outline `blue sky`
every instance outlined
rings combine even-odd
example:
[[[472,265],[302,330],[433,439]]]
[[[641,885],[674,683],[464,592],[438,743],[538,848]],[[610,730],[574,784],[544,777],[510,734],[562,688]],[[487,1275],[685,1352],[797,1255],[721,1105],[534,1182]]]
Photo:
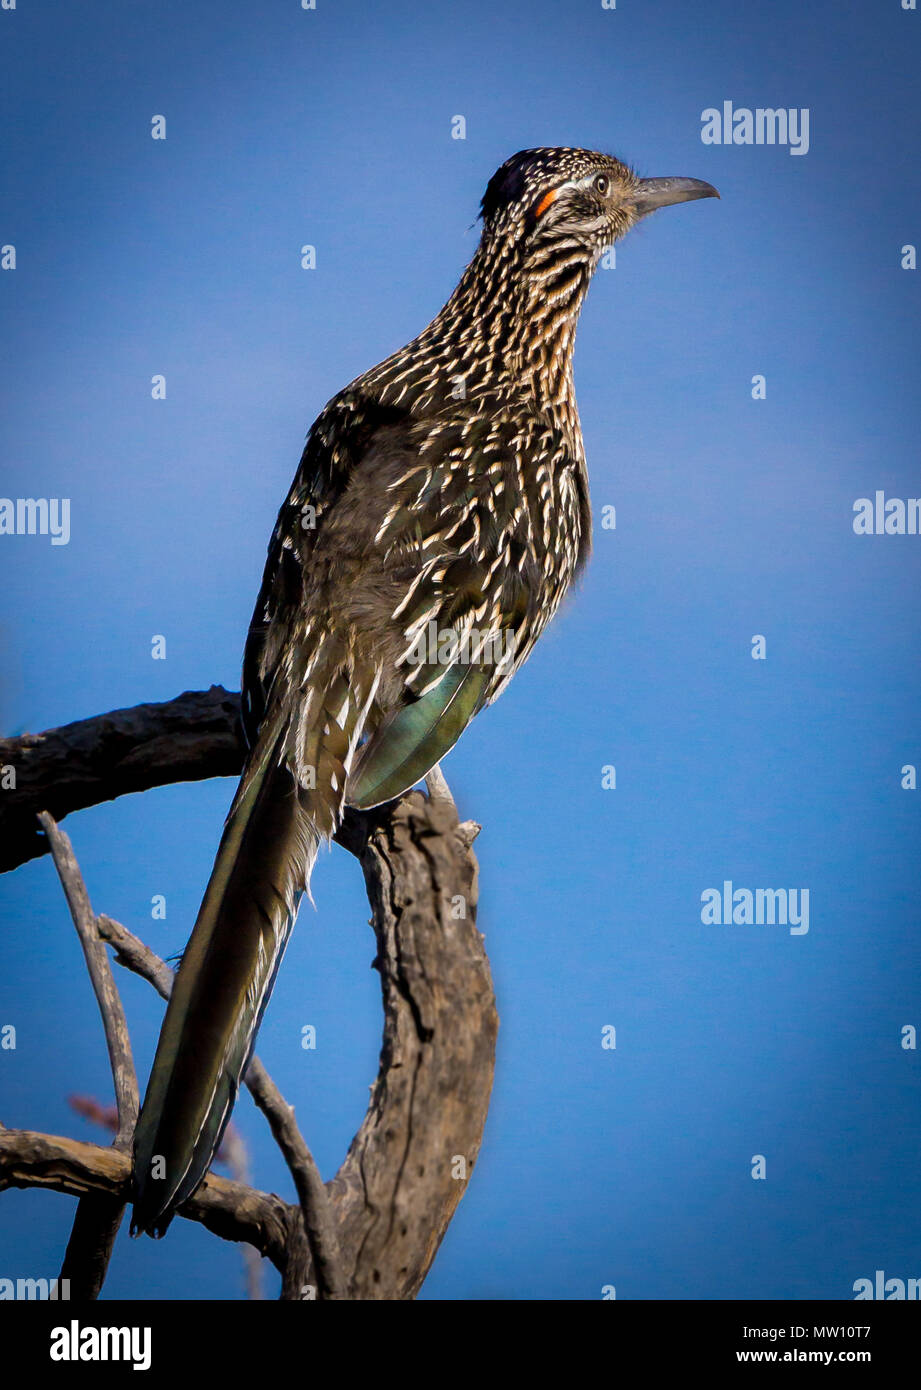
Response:
[[[0,12],[1,245],[16,245],[17,269],[1,273],[2,495],[71,498],[71,540],[0,535],[0,719],[5,734],[34,730],[219,682],[234,688],[269,535],[313,416],[341,386],[414,335],[441,307],[475,248],[477,199],[495,167],[520,147],[569,143],[615,152],[643,172],[708,178],[723,196],[650,217],[596,276],[580,324],[574,368],[597,520],[590,571],[503,698],[478,719],[444,765],[462,814],[480,820],[481,912],[501,1016],[495,1090],[480,1161],[421,1296],[448,1299],[595,1299],[612,1283],[619,1298],[849,1298],[858,1277],[920,1277],[918,1052],[901,1047],[901,1028],[919,1023],[920,792],[901,788],[901,767],[921,764],[921,536],[853,534],[855,498],[919,496],[918,272],[901,268],[901,248],[920,239],[917,85],[921,17],[893,0],[871,6],[707,3],[435,3],[196,4],[66,6],[57,2]],[[380,1042],[380,1008],[360,872],[338,849],[321,860],[260,1037],[259,1052],[296,1110],[325,1176],[334,1173],[363,1114]],[[1,879],[0,1022],[17,1026],[17,1050],[0,1052],[3,1123],[94,1139],[66,1097],[111,1091],[97,1011],[51,864],[46,858]],[[221,781],[167,788],[82,812],[66,821],[96,908],[119,918],[165,956],[181,952],[195,915],[234,786]],[[241,1297],[239,1253],[180,1220],[162,1242],[119,1240],[105,1290],[109,1297]],[[56,1274],[75,1204],[62,1196],[9,1192],[0,1199],[0,1274]],[[723,885],[809,889],[810,929],[701,923],[701,892]],[[810,148],[702,143],[702,111],[733,106],[809,109]],[[139,1069],[146,1078],[162,1011],[150,988],[120,974]],[[235,1111],[262,1188],[293,1189],[247,1095]],[[300,1049],[302,1024],[317,1026],[317,1052]],[[153,895],[167,896],[167,920],[150,920]],[[600,529],[602,506],[616,506],[616,530]],[[167,660],[151,660],[153,635],[165,635]],[[153,375],[166,376],[166,399],[151,400]],[[316,270],[299,265],[305,243],[316,246]],[[156,114],[166,116],[167,139],[150,139]],[[616,1051],[600,1046],[605,1025],[617,1027]]]

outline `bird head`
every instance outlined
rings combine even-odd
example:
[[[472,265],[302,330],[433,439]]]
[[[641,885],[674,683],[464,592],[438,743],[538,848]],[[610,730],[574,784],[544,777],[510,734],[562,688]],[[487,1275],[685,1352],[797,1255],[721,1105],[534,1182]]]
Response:
[[[506,161],[491,178],[480,205],[486,236],[516,243],[545,244],[550,241],[576,242],[596,259],[604,249],[625,235],[641,218],[666,205],[706,197],[720,197],[716,189],[708,183],[687,177],[640,178],[631,168],[612,156],[577,148],[537,148],[518,152]]]

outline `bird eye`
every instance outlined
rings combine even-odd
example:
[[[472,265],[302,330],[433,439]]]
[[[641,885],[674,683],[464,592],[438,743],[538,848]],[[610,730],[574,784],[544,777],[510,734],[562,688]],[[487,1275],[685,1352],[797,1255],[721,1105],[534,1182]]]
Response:
[[[594,188],[596,192],[603,196],[607,194],[609,189],[609,180],[607,176],[603,174],[598,174],[594,180]]]

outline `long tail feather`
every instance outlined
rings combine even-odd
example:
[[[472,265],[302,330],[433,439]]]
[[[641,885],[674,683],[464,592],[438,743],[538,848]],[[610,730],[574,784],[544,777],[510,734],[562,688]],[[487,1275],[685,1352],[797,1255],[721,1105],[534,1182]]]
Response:
[[[207,1172],[229,1116],[315,858],[321,832],[285,757],[287,727],[277,726],[263,731],[251,756],[229,814],[209,884],[169,1002],[135,1139],[135,1185],[132,1233],[164,1234],[176,1208],[193,1192]]]

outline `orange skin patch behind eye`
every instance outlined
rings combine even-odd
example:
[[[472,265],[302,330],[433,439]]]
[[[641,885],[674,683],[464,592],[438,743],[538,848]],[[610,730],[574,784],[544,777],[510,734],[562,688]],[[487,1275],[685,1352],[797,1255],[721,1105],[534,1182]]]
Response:
[[[539,218],[547,208],[551,205],[558,195],[558,189],[552,189],[544,195],[536,206],[534,214],[536,218]]]

